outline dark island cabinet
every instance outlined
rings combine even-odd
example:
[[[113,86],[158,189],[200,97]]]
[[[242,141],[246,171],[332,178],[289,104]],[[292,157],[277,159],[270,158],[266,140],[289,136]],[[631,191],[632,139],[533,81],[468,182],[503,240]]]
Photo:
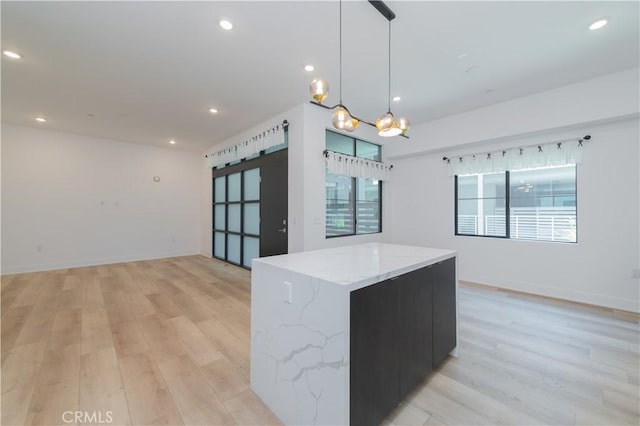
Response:
[[[456,346],[456,297],[455,274],[455,257],[442,262],[432,269],[434,274],[433,287],[433,367],[435,368],[445,360],[447,356]]]
[[[378,424],[438,365],[455,346],[456,336],[455,315],[455,257],[352,292],[350,303],[350,423],[354,426],[370,426]],[[442,325],[444,330],[437,330]]]

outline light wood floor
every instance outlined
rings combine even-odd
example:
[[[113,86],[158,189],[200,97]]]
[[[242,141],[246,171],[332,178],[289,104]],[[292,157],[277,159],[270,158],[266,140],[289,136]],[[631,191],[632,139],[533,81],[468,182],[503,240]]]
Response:
[[[108,410],[113,424],[279,424],[275,417],[249,389],[250,272],[199,255],[169,259],[7,276],[2,276],[2,424],[63,424],[63,412],[80,410],[103,417],[92,419],[106,421]],[[639,327],[636,316],[541,298],[471,286],[460,286],[460,359],[451,358],[387,418],[386,424],[408,425],[527,424],[562,424],[639,425]]]

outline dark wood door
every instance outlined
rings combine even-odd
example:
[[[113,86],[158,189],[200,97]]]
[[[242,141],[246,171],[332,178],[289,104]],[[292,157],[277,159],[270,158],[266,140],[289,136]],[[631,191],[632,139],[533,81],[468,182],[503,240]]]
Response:
[[[261,169],[261,175],[260,198],[261,202],[260,243],[260,257],[288,253],[288,150],[283,150],[268,155],[260,165]]]
[[[433,366],[432,319],[432,290],[433,268],[429,267],[413,271],[402,276],[399,284],[398,334],[400,389],[400,396],[401,400],[426,378]]]
[[[433,367],[438,366],[454,348],[456,344],[456,304],[455,271],[455,258],[451,258],[435,265],[432,269],[433,274]]]
[[[398,348],[396,335],[397,331],[398,283],[400,279],[386,281],[351,292],[350,357],[350,425],[355,426],[370,426],[380,424],[388,414],[399,402]]]

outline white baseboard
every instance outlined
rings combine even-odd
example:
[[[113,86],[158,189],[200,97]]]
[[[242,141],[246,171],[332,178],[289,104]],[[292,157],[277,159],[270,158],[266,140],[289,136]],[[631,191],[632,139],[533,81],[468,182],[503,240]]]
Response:
[[[493,280],[475,279],[464,277],[459,281],[467,281],[488,286],[548,297],[566,300],[581,303],[625,311],[636,313],[640,313],[640,300],[628,299],[613,296],[548,286],[526,282],[510,282],[506,281],[502,282]]]
[[[85,259],[66,262],[40,264],[32,265],[19,265],[1,266],[0,275],[6,275],[22,273],[37,272],[64,269],[84,267],[130,262],[159,259],[184,256],[197,255],[203,254],[198,251],[188,251],[186,252],[178,252],[160,253],[148,255],[126,256],[119,256],[90,259]]]

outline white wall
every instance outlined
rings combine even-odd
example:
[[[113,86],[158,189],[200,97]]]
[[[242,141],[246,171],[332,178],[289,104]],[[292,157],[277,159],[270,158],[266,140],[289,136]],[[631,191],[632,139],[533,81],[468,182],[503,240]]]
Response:
[[[389,189],[392,214],[391,240],[395,243],[440,247],[459,250],[459,279],[537,294],[639,312],[639,279],[632,277],[632,270],[640,267],[640,202],[638,94],[638,68],[597,79],[450,117],[413,128],[411,144],[394,143],[386,152],[394,155],[394,177]],[[442,160],[443,154],[458,154],[540,143],[590,134],[593,140],[586,145],[584,163],[578,167],[578,244],[568,244],[454,236],[454,197],[453,180]]]
[[[288,237],[289,253],[376,241],[386,241],[390,227],[390,212],[385,201],[383,208],[383,233],[367,235],[325,239],[325,164],[323,155],[326,145],[326,129],[331,127],[331,112],[309,104],[303,104],[284,113],[278,115],[231,138],[211,147],[207,152],[214,152],[224,147],[238,143],[286,119],[289,123],[289,140]],[[203,188],[202,220],[204,227],[201,243],[202,253],[211,256],[212,248],[212,209],[211,170],[203,160],[203,171],[202,176]],[[372,127],[362,125],[350,135],[382,145],[386,141],[377,135]],[[383,183],[383,203],[388,191]]]
[[[386,151],[390,158],[406,158],[416,154],[503,139],[509,141],[518,136],[564,129],[575,126],[637,115],[639,110],[640,76],[640,68],[631,69],[528,96],[484,107],[412,127],[409,132],[411,137],[410,141],[395,141],[387,146]]]
[[[201,164],[199,155],[169,148],[160,148],[11,125],[2,123],[2,274],[155,258],[199,253]],[[159,183],[152,182],[155,175],[161,178]]]

